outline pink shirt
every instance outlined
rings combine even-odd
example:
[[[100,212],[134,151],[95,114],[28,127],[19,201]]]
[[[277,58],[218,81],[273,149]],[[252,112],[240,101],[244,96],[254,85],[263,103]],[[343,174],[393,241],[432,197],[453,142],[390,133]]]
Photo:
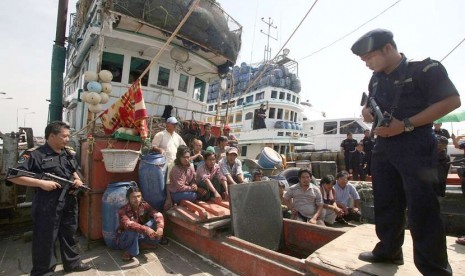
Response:
[[[191,185],[195,183],[195,179],[196,173],[193,164],[190,164],[190,166],[186,167],[185,166],[175,165],[172,169],[170,173],[170,185],[168,185],[170,192],[177,192],[194,191]]]

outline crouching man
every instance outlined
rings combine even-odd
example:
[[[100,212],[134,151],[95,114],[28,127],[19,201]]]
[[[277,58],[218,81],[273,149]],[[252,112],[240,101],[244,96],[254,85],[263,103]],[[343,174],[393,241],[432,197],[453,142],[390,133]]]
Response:
[[[142,195],[138,187],[130,187],[127,192],[128,203],[119,209],[118,212],[120,223],[116,236],[116,244],[120,249],[125,250],[122,256],[122,261],[130,261],[139,254],[139,249],[154,249],[159,242],[163,244],[168,240],[164,239],[162,242],[164,223],[164,219],[162,214],[153,208],[146,202],[142,199]]]

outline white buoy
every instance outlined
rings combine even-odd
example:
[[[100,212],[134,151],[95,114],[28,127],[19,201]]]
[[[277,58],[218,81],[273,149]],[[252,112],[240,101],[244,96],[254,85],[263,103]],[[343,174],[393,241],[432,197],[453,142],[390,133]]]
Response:
[[[84,80],[88,82],[94,81],[98,81],[98,79],[99,77],[97,73],[92,71],[86,71],[84,74]]]
[[[86,97],[87,103],[94,105],[99,104],[101,100],[101,96],[96,92],[90,92]]]
[[[101,70],[98,75],[99,78],[101,82],[106,83],[110,83],[113,78],[113,76],[111,72],[107,70]]]
[[[111,94],[112,90],[112,86],[111,83],[101,83],[102,88],[102,92],[106,93],[107,94]]]
[[[102,104],[106,104],[109,100],[109,95],[105,93],[100,93],[99,95],[101,98],[100,103]]]
[[[93,113],[98,113],[102,111],[103,111],[103,109],[102,105],[98,104],[90,104],[89,106],[89,110]]]

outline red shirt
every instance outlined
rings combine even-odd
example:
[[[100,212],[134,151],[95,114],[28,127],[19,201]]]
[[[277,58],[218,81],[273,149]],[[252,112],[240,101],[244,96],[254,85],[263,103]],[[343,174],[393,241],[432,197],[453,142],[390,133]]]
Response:
[[[157,228],[164,228],[164,219],[162,214],[153,208],[146,202],[142,201],[138,207],[136,211],[132,209],[129,203],[125,205],[118,210],[118,216],[120,220],[119,227],[117,231],[117,241],[119,234],[127,230],[134,231],[138,233],[147,235],[150,227],[143,225],[153,218],[157,225]]]

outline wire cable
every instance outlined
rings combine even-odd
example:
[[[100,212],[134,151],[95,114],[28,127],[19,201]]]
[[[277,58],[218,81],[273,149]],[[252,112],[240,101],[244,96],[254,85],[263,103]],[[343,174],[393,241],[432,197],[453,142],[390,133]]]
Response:
[[[331,43],[304,57],[299,60],[300,61],[301,61],[318,53],[332,46],[360,29],[383,14],[396,5],[403,0],[398,0],[390,6],[382,11],[381,12],[353,30],[345,35],[337,39]]]
[[[463,41],[461,41],[445,56],[439,61],[442,62],[452,53],[465,41],[465,37],[464,39],[461,40]]]

